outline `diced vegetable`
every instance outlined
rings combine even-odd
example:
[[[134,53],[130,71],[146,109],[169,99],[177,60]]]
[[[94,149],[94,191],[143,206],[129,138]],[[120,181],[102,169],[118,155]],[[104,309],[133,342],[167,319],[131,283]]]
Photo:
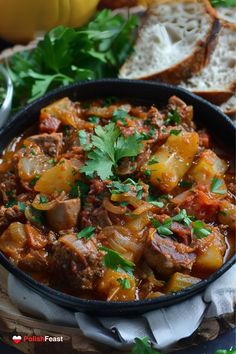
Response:
[[[23,252],[27,242],[27,238],[25,229],[25,225],[19,222],[14,222],[10,224],[10,225],[4,232],[1,236],[0,239],[0,250],[6,254],[9,257],[16,263],[20,260],[22,252]]]
[[[218,215],[218,218],[219,222],[225,225],[228,225],[232,230],[236,230],[236,206],[233,204],[227,201],[222,201],[220,205],[220,211]]]
[[[200,158],[195,166],[190,169],[189,173],[189,177],[198,183],[212,185],[213,178],[216,176],[223,176],[227,169],[228,169],[228,165],[225,161],[221,159],[211,150],[206,150],[201,154]],[[226,190],[226,185],[225,188]]]
[[[219,232],[214,232],[208,236],[199,240],[198,241],[200,247],[198,253],[196,261],[193,268],[198,274],[202,274],[209,275],[213,273],[223,265],[223,258],[226,248],[223,235],[222,236]]]
[[[65,125],[70,125],[76,128],[77,126],[76,122],[78,118],[78,115],[73,103],[72,102],[68,97],[65,97],[49,105],[41,110],[40,119],[40,121],[47,119],[51,116],[59,120]]]
[[[153,186],[157,186],[159,188],[164,192],[168,193],[172,191],[177,185],[187,171],[190,167],[194,157],[197,152],[198,148],[198,140],[199,142],[198,134],[194,132],[192,133],[184,132],[178,135],[170,135],[165,144],[162,145],[157,151],[154,156],[158,159],[159,162],[149,166],[149,170],[151,171],[150,181]]]
[[[51,194],[55,192],[59,192],[64,191],[68,193],[70,190],[76,179],[78,179],[78,174],[75,170],[70,160],[62,159],[58,164],[41,175],[40,179],[36,183],[34,189],[39,192],[45,194]]]
[[[165,288],[165,292],[169,293],[172,292],[176,292],[184,289],[187,287],[189,287],[201,281],[201,279],[196,277],[190,276],[190,275],[177,272],[170,277],[170,278]]]
[[[42,154],[40,155],[29,157],[23,157],[19,159],[18,168],[19,173],[19,177],[24,181],[29,181],[52,167],[52,165],[49,158]]]
[[[98,290],[99,293],[106,297],[107,301],[128,301],[135,300],[136,287],[135,278],[124,272],[121,272],[110,269],[106,269],[103,278],[99,281]]]

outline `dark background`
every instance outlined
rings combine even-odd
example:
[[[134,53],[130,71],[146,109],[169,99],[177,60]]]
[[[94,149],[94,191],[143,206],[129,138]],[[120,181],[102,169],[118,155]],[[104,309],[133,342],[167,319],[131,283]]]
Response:
[[[236,329],[229,331],[223,335],[219,337],[213,341],[206,342],[201,345],[184,350],[176,351],[172,354],[215,354],[216,350],[219,349],[229,349],[232,347],[236,347]],[[0,342],[0,354],[21,354],[22,352],[11,347],[7,346]],[[53,345],[52,347],[52,352],[53,350]],[[61,353],[64,354],[68,354],[66,353]],[[172,353],[167,353],[170,354]]]

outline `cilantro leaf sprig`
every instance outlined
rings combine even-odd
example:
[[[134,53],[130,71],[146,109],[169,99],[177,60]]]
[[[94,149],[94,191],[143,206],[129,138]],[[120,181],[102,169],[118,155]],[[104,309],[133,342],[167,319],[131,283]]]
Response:
[[[150,342],[148,337],[143,337],[145,338],[135,338],[135,343],[132,350],[130,354],[142,354],[140,353],[147,354],[161,354],[161,353],[153,349]]]
[[[231,7],[236,6],[236,0],[210,0],[211,3],[213,7]]]
[[[76,235],[78,239],[86,238],[84,239],[89,240],[94,236],[95,232],[95,228],[91,226],[89,226],[87,227],[82,230]]]
[[[106,252],[102,262],[103,266],[114,270],[119,271],[120,269],[131,275],[133,275],[133,269],[135,265],[134,263],[130,261],[125,259],[117,252],[111,249],[104,246],[100,248],[100,249]]]
[[[171,125],[179,125],[181,121],[181,118],[179,113],[177,109],[176,109],[169,111],[167,115],[167,117],[164,122],[166,126]]]
[[[84,167],[82,167],[81,172],[85,173],[88,176],[92,176],[96,173],[103,181],[114,175],[117,164],[119,160],[125,157],[132,157],[137,156],[140,152],[142,147],[142,143],[137,139],[135,135],[130,136],[126,138],[121,134],[120,129],[116,127],[114,123],[108,123],[105,127],[97,126],[95,129],[95,134],[91,138],[93,148],[89,151],[87,160]]]
[[[193,222],[193,234],[199,239],[204,238],[211,234],[211,230],[207,228],[203,222],[199,220]]]

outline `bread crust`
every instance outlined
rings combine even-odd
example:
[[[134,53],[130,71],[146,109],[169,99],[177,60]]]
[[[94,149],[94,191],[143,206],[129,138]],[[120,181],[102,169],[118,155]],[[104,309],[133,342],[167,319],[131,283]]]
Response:
[[[208,32],[204,41],[197,41],[195,49],[190,56],[175,65],[155,74],[146,76],[141,76],[134,79],[153,80],[159,79],[164,82],[172,84],[179,84],[180,82],[185,80],[197,73],[204,67],[208,64],[211,56],[217,44],[218,36],[221,26],[215,10],[211,6],[208,0],[180,0],[177,2],[200,2],[204,4],[206,11],[211,17],[211,28]],[[138,35],[137,42],[140,37],[140,33],[146,22],[149,16],[152,12],[152,8],[150,8],[144,20]],[[120,76],[124,77],[126,76],[121,74],[124,70],[125,66],[131,59],[128,58],[126,62],[120,70]],[[168,3],[173,1],[167,0],[161,0],[161,3]]]

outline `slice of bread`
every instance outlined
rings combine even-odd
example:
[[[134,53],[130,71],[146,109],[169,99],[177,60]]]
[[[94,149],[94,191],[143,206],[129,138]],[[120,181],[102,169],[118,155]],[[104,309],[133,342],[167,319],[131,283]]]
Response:
[[[181,86],[201,96],[218,105],[219,105],[228,100],[233,94],[236,88],[236,25],[227,23],[224,23],[220,33],[218,44],[211,58],[208,66],[203,69],[200,73],[181,83]]]
[[[121,68],[119,77],[123,78],[136,79],[160,79],[166,82],[173,83],[178,83],[182,80],[200,71],[202,67],[206,65],[210,55],[214,49],[218,32],[220,27],[219,21],[216,17],[216,13],[206,0],[172,0],[159,2],[150,7],[143,24],[139,32],[133,54],[128,59]]]
[[[236,92],[231,98],[220,106],[220,109],[223,110],[224,113],[228,115],[234,120],[236,120]]]
[[[236,24],[236,6],[232,7],[218,7],[216,11],[219,18],[224,21],[230,22]]]

